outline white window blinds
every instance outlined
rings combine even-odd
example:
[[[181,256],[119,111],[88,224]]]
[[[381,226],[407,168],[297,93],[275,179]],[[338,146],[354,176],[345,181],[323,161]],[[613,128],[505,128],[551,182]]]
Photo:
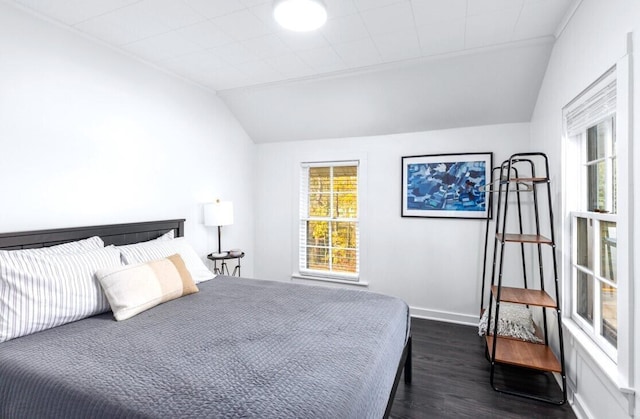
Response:
[[[573,136],[582,133],[589,127],[601,121],[615,113],[616,107],[616,86],[615,67],[613,67],[564,108],[566,130],[567,136]]]
[[[299,269],[302,274],[357,280],[359,272],[359,217],[358,174],[359,165],[357,161],[347,161],[343,162],[325,162],[305,163],[301,164],[300,187],[299,259]]]

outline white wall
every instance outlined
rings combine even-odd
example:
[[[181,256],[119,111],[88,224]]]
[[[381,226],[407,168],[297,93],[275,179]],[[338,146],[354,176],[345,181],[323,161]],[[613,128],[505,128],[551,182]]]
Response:
[[[561,179],[562,108],[622,57],[626,54],[626,38],[628,32],[633,32],[635,64],[634,71],[635,87],[632,95],[637,108],[640,97],[638,82],[640,78],[640,66],[636,63],[640,53],[638,32],[640,28],[640,2],[629,0],[583,0],[569,24],[555,44],[531,123],[532,146],[542,149],[552,156],[552,177]],[[636,333],[631,332],[631,340],[635,339],[631,351],[631,375],[628,381],[614,373],[606,374],[601,364],[595,361],[577,335],[565,332],[565,343],[570,388],[574,394],[575,409],[581,416],[597,418],[626,418],[633,417],[634,406],[640,406],[640,398],[635,394],[635,402],[632,388],[637,386],[640,381],[640,361],[637,357],[640,346],[640,311],[632,309],[630,322]],[[631,164],[637,168],[640,161],[639,132],[637,128],[631,142],[635,144],[631,157]],[[640,194],[640,171],[634,169],[632,175],[632,196]],[[634,243],[640,243],[640,223],[634,214]],[[631,279],[640,257],[637,244],[634,250],[635,257],[631,256],[632,266]],[[640,302],[640,287],[636,283],[632,288],[637,308]],[[564,193],[559,182],[553,198],[559,203]],[[562,231],[563,214],[557,210],[556,226]],[[633,113],[634,126],[639,127],[640,119],[637,110]],[[557,249],[562,249],[562,235]],[[566,283],[570,278],[561,278]],[[626,298],[625,294],[618,298]]]
[[[251,273],[253,237],[253,211],[250,205],[251,160],[253,144],[242,128],[215,94],[171,76],[55,25],[35,18],[0,1],[0,190],[3,196],[0,224],[1,232],[186,217],[186,235],[202,256],[216,247],[216,233],[203,227],[201,203],[218,197],[233,200],[236,205],[236,224],[224,229],[223,244],[227,247],[240,247],[247,250],[246,273]]]
[[[415,315],[477,325],[485,222],[480,220],[401,218],[400,210],[401,157],[412,155],[469,152],[494,152],[494,163],[500,162],[515,152],[528,151],[529,123],[523,123],[368,137],[262,144],[256,146],[256,164],[255,205],[256,246],[255,273],[259,278],[289,281],[296,265],[298,198],[297,181],[300,161],[311,159],[343,159],[362,158],[366,163],[362,174],[366,179],[361,206],[361,280],[368,282],[370,290],[401,297],[411,306]]]

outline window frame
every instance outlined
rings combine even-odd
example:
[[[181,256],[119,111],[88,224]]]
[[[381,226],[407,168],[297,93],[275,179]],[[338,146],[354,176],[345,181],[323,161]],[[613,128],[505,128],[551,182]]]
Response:
[[[299,163],[299,192],[298,196],[299,210],[297,223],[298,227],[298,245],[297,270],[302,277],[308,277],[316,279],[338,280],[356,283],[360,282],[360,269],[361,247],[360,235],[361,227],[361,204],[362,200],[361,191],[361,161],[357,158],[347,160],[305,161]],[[308,200],[310,193],[308,186],[308,169],[312,167],[331,167],[332,174],[331,178],[333,183],[333,167],[355,166],[357,170],[357,185],[356,189],[357,209],[357,214],[355,218],[336,218],[330,213],[328,217],[308,216]],[[356,256],[356,272],[352,273],[329,270],[319,270],[306,268],[308,247],[306,231],[306,223],[313,220],[328,222],[353,222],[356,226],[356,247],[354,248]],[[330,242],[328,248],[330,252],[334,247]],[[331,189],[331,197],[333,197],[334,189],[332,184]],[[330,199],[332,209],[334,199]]]
[[[562,304],[564,323],[573,338],[588,353],[609,379],[621,389],[627,388],[633,377],[633,336],[632,317],[634,301],[632,291],[633,268],[632,263],[633,247],[631,231],[633,187],[630,177],[632,162],[630,150],[632,121],[630,112],[631,108],[631,79],[630,56],[627,54],[619,59],[615,64],[567,105],[563,109],[562,171],[563,175],[562,206],[563,210],[562,229],[563,240],[562,250],[564,255],[562,259],[563,291]],[[617,322],[617,352],[613,358],[583,329],[573,315],[573,303],[576,298],[573,276],[573,252],[575,248],[573,237],[574,225],[571,211],[580,215],[581,211],[574,211],[573,203],[578,202],[580,191],[575,186],[576,173],[579,173],[579,162],[575,157],[582,152],[576,139],[576,132],[570,133],[567,127],[567,114],[581,102],[585,102],[603,86],[608,76],[616,79],[615,124],[614,122],[617,172],[617,221]],[[591,126],[605,119],[601,114],[599,119],[595,119],[587,125]],[[595,213],[603,220],[608,219],[608,214]],[[586,128],[581,132],[585,136]]]
[[[618,349],[606,340],[600,333],[603,322],[603,317],[601,308],[600,287],[603,281],[598,268],[600,267],[599,230],[594,227],[602,221],[606,221],[618,223],[618,214],[589,211],[589,172],[587,168],[595,164],[599,161],[605,161],[608,170],[611,166],[610,162],[617,157],[617,150],[613,147],[606,147],[604,157],[590,160],[588,154],[589,141],[588,134],[589,130],[612,118],[613,139],[616,135],[616,108],[603,113],[585,123],[578,133],[566,133],[566,141],[570,142],[574,152],[570,154],[569,159],[575,159],[572,163],[572,173],[568,174],[568,180],[578,187],[571,200],[566,203],[569,211],[571,230],[570,238],[571,242],[571,271],[570,275],[571,291],[570,314],[571,318],[608,357],[617,363],[618,355]],[[578,263],[578,236],[577,221],[578,217],[588,220],[594,233],[589,239],[593,260],[592,270]],[[579,272],[586,274],[591,282],[591,296],[593,304],[593,318],[590,324],[578,311],[578,290]],[[584,100],[577,103],[586,102],[613,81],[617,81],[615,70],[609,70],[590,88]],[[613,178],[607,169],[605,182],[609,187],[607,193],[610,194],[615,187]],[[615,308],[619,317],[618,303]],[[616,146],[618,141],[613,141]],[[567,118],[565,114],[565,124]]]

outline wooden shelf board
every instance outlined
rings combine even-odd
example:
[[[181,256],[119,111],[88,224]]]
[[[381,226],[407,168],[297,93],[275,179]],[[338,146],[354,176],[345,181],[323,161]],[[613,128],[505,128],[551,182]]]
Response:
[[[540,290],[506,287],[502,286],[501,291],[500,299],[502,302],[506,302],[553,308],[557,308],[557,304],[549,294],[544,291]],[[492,288],[493,295],[497,298],[497,286],[493,285]]]
[[[496,354],[495,361],[498,363],[506,364],[544,371],[561,372],[561,367],[559,362],[549,347],[543,344],[539,344],[512,339],[498,337],[496,345]],[[491,356],[493,346],[493,336],[486,336],[487,347],[489,356]]]
[[[508,242],[529,243],[552,244],[552,241],[548,238],[540,235],[530,234],[505,234],[503,235],[498,233],[496,236],[498,240]]]

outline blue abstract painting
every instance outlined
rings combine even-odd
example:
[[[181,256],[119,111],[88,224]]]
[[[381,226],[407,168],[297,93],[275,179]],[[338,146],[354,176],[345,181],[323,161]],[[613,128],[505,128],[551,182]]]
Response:
[[[404,182],[403,187],[403,216],[431,216],[477,218],[488,218],[488,194],[484,191],[491,164],[484,155],[482,159],[466,159],[473,156],[459,155],[461,160],[448,158],[444,155],[438,156],[421,156],[409,158],[407,162],[403,159]]]

